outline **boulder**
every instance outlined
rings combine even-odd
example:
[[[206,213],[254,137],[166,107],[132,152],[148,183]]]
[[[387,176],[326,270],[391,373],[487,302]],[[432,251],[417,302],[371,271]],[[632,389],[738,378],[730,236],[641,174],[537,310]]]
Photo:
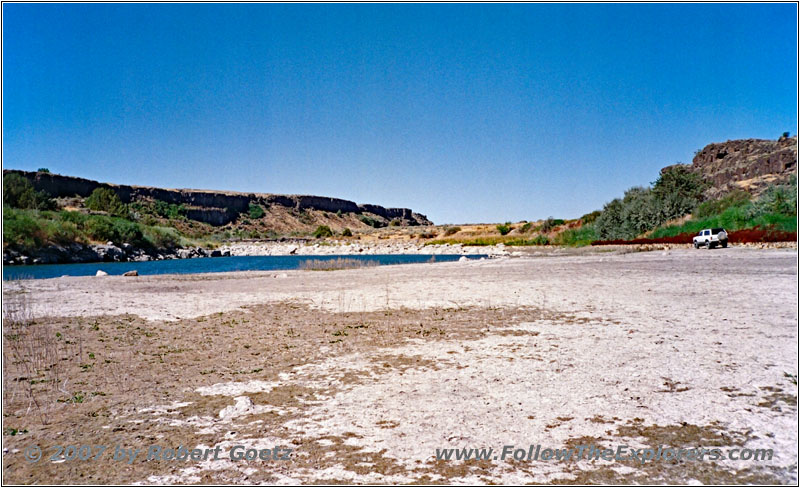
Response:
[[[138,271],[136,270],[133,270],[123,273],[123,276],[139,276]]]
[[[98,270],[95,276],[108,276],[108,273],[104,271],[100,270]]]

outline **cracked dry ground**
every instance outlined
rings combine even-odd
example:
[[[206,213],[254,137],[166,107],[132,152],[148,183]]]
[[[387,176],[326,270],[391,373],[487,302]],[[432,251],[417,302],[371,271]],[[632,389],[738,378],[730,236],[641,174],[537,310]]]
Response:
[[[785,377],[783,366],[765,362],[765,373],[748,383],[733,375],[739,359],[725,353],[753,333],[792,338],[795,331],[723,331],[700,340],[678,326],[655,328],[616,319],[579,316],[532,307],[485,307],[405,309],[342,313],[313,309],[299,301],[284,301],[172,322],[148,321],[132,315],[39,319],[23,327],[4,324],[4,483],[25,484],[64,483],[525,483],[791,483],[796,480],[797,452],[785,447],[796,441],[796,369]],[[771,462],[593,462],[435,461],[436,448],[500,448],[509,444],[527,448],[531,443],[556,448],[590,444],[613,448],[621,444],[643,447],[775,447],[777,457]],[[146,461],[141,454],[132,464],[110,460],[110,451],[97,461],[49,461],[50,446],[75,444],[147,449],[150,445],[229,448],[238,444],[259,449],[280,446],[293,449],[290,461]],[[58,371],[26,371],[18,360],[24,352],[13,343],[27,344],[24,334],[38,334],[61,359]],[[22,450],[33,443],[44,448],[45,457],[37,463],[26,463]]]

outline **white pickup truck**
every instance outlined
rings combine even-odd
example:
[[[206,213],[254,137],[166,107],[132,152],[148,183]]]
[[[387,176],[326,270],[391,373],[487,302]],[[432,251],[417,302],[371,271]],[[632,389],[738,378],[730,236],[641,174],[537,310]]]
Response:
[[[698,235],[693,237],[693,243],[695,250],[702,246],[706,246],[710,249],[720,245],[724,248],[726,248],[728,244],[728,236],[726,232],[723,228],[714,228],[710,229],[705,229],[699,232]]]

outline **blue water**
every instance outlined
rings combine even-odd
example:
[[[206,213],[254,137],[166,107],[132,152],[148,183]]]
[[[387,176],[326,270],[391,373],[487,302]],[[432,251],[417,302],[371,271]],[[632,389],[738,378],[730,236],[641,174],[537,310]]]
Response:
[[[144,262],[112,262],[44,265],[3,266],[3,280],[16,279],[40,279],[66,276],[94,276],[99,269],[111,275],[120,275],[131,270],[137,270],[140,275],[207,273],[238,271],[271,270],[285,270],[298,269],[303,261],[312,259],[319,260],[335,259],[340,257],[368,261],[377,261],[379,265],[422,263],[427,262],[434,258],[436,262],[457,261],[462,255],[363,255],[293,256],[245,256],[152,261]],[[467,255],[472,260],[486,255]]]

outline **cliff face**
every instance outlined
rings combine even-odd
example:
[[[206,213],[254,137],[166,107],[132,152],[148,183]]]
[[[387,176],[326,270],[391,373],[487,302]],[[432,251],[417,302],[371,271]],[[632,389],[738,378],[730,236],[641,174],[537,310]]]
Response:
[[[745,139],[709,144],[696,154],[689,168],[701,175],[712,185],[706,193],[707,198],[716,198],[734,189],[741,189],[756,196],[770,184],[779,184],[787,181],[790,175],[796,174],[797,164],[798,140],[797,136],[789,138],[782,138],[778,140]]]
[[[150,199],[185,205],[188,209],[187,218],[217,226],[225,225],[237,219],[240,214],[247,212],[251,203],[267,207],[278,206],[296,210],[317,210],[336,213],[370,213],[388,220],[399,219],[403,225],[432,225],[427,217],[406,208],[388,208],[369,204],[359,205],[353,202],[341,199],[326,197],[299,195],[285,195],[182,189],[170,189],[103,183],[82,178],[48,173],[11,170],[4,170],[4,174],[11,172],[20,174],[29,180],[37,191],[45,191],[54,197],[87,197],[98,187],[111,188],[125,204],[133,201]]]

